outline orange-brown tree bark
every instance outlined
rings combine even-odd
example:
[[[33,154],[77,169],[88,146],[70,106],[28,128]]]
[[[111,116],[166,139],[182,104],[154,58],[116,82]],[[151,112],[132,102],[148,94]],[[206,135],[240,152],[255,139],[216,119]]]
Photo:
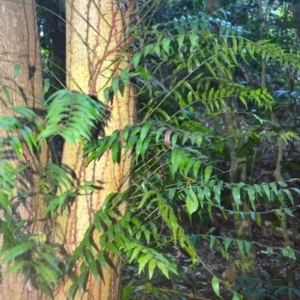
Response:
[[[103,101],[103,91],[105,87],[110,86],[112,77],[119,75],[121,70],[128,67],[128,59],[124,51],[130,41],[126,38],[125,33],[132,9],[132,1],[127,8],[118,6],[116,2],[103,0],[90,1],[86,0],[69,0],[66,8],[67,24],[67,85],[70,90],[76,90],[96,97]],[[86,161],[81,155],[82,150],[81,145],[71,146],[66,144],[63,149],[62,166],[72,169],[76,175],[78,181],[88,181],[102,187],[98,190],[89,195],[83,195],[76,198],[68,214],[63,216],[58,219],[59,226],[62,230],[62,237],[58,232],[58,242],[62,242],[67,253],[71,254],[83,238],[87,228],[92,222],[94,213],[99,210],[105,198],[112,192],[121,192],[129,188],[132,159],[130,154],[123,155],[119,164],[113,164],[109,150],[99,161],[93,161],[86,167]],[[82,294],[78,293],[74,298],[79,299],[99,299],[104,300],[109,299],[114,300],[120,298],[122,262],[120,257],[112,256],[111,260],[113,264],[108,271],[102,270],[104,279],[98,282],[91,276],[89,277],[86,290]],[[128,124],[135,124],[135,105],[132,87],[129,85],[124,88],[123,93],[116,94],[109,106],[110,116],[104,128],[104,134],[109,135],[116,129],[121,129]],[[67,278],[54,292],[55,300],[66,299],[71,282]],[[99,237],[95,233],[94,238],[95,243],[99,243]],[[118,210],[123,214],[126,209],[125,205]]]

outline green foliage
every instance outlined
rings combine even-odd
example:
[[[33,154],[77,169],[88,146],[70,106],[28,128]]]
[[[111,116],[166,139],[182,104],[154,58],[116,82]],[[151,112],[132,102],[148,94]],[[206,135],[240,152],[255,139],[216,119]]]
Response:
[[[88,96],[83,94],[66,90],[60,90],[52,95],[45,103],[47,111],[45,130],[41,132],[38,138],[44,140],[55,134],[63,137],[65,141],[71,144],[81,141],[82,143],[82,137],[83,138],[90,142],[91,136],[91,128],[97,128],[98,124],[104,120],[104,106],[99,102],[97,102]]]
[[[200,22],[192,22],[198,18],[183,19],[168,23],[161,31],[155,25],[146,32],[151,38],[151,43],[145,43],[145,38],[134,32],[136,38],[141,40],[140,52],[133,54],[132,64],[137,72],[141,70],[143,62],[150,61],[154,67],[146,71],[155,77],[155,68],[172,68],[172,75],[167,88],[158,84],[151,77],[145,78],[140,72],[141,89],[149,89],[149,100],[143,104],[147,112],[141,124],[124,128],[101,140],[86,145],[84,154],[88,156],[88,162],[100,158],[109,147],[112,151],[112,157],[119,157],[120,153],[134,150],[136,162],[135,177],[135,185],[124,198],[128,202],[130,213],[147,216],[147,229],[139,224],[145,224],[142,219],[135,223],[135,230],[142,228],[138,238],[154,244],[161,238],[164,246],[177,243],[191,255],[195,264],[203,264],[199,256],[195,254],[192,244],[186,233],[179,233],[183,225],[177,214],[184,211],[192,223],[193,214],[207,212],[213,219],[213,211],[217,209],[225,216],[232,216],[238,220],[244,220],[248,217],[262,227],[262,214],[258,209],[263,201],[274,206],[271,210],[281,222],[284,215],[291,215],[299,189],[291,186],[298,180],[254,183],[249,176],[248,182],[232,183],[219,174],[219,165],[212,160],[225,151],[228,146],[229,136],[223,139],[214,132],[198,124],[201,117],[199,110],[205,110],[206,114],[216,119],[222,113],[237,113],[236,108],[230,103],[237,98],[240,102],[237,107],[247,116],[249,107],[253,106],[268,113],[264,115],[255,114],[252,116],[262,124],[269,122],[269,113],[276,106],[272,94],[267,88],[256,87],[235,81],[236,72],[246,64],[260,63],[262,59],[268,64],[275,63],[284,70],[292,64],[295,69],[299,68],[298,56],[284,51],[278,46],[267,40],[255,42],[245,37],[248,33],[241,28],[237,29],[228,22],[220,22],[221,26],[219,34],[212,34],[208,28],[214,21],[202,18]],[[238,154],[246,161],[251,150],[267,136],[274,140],[282,136],[299,136],[294,132],[279,132],[272,127],[268,135],[261,127],[255,131],[239,130],[231,133],[236,140],[249,135],[256,142],[246,145]],[[227,260],[230,256],[229,251],[236,247],[243,256],[249,255],[254,244],[248,241],[209,236],[211,249],[217,249]],[[294,252],[288,248],[271,250],[295,260]],[[214,276],[211,285],[218,296],[221,280]],[[224,208],[224,201],[229,195],[235,205],[233,209]],[[248,213],[242,209],[245,194],[252,208]],[[171,109],[164,106],[165,102],[170,106],[179,105],[179,112],[170,113]],[[162,229],[157,227],[161,219],[164,226],[164,236],[157,235]],[[233,299],[241,298],[234,291]],[[109,228],[113,231],[114,224],[110,223]],[[270,247],[258,245],[269,251]],[[176,214],[171,213],[176,210]]]
[[[0,231],[3,236],[3,241],[0,252],[1,262],[10,265],[4,276],[14,272],[23,272],[25,276],[25,281],[30,280],[36,285],[47,295],[52,298],[51,289],[65,273],[59,264],[63,263],[58,255],[56,246],[49,243],[49,236],[51,232],[48,227],[47,232],[29,230],[29,226],[39,220],[27,220],[16,216],[16,209],[22,199],[33,197],[43,202],[46,207],[44,214],[47,225],[54,221],[56,215],[67,208],[71,198],[76,196],[81,188],[90,189],[86,183],[80,183],[75,187],[69,171],[53,163],[49,163],[42,167],[38,164],[42,143],[46,140],[57,134],[63,137],[69,143],[83,143],[85,139],[90,141],[92,129],[97,127],[105,116],[105,106],[85,95],[69,91],[63,90],[56,93],[43,103],[47,112],[46,121],[42,122],[39,116],[32,110],[25,107],[14,106],[9,108],[15,116],[0,116],[0,128],[7,133],[1,137],[0,143],[1,155],[4,159],[1,160],[0,175],[0,206],[3,213],[0,226]],[[37,173],[39,181],[25,189],[22,185],[23,177],[28,178],[28,172],[32,172],[33,168]],[[28,152],[37,163],[29,164],[23,162],[23,152]]]
[[[17,169],[5,159],[0,161],[0,203],[4,218],[0,220],[0,229],[4,238],[0,253],[3,262],[12,264],[7,273],[23,271],[26,279],[31,278],[51,298],[51,288],[62,276],[70,276],[72,283],[69,293],[70,299],[78,292],[84,291],[87,277],[91,274],[99,281],[103,279],[103,269],[110,268],[109,254],[122,255],[126,263],[137,265],[137,275],[146,274],[151,279],[159,274],[169,278],[180,274],[174,249],[187,253],[192,266],[203,267],[210,272],[212,289],[217,296],[222,296],[224,286],[232,293],[233,299],[241,299],[240,292],[250,296],[254,289],[261,289],[261,295],[267,295],[256,278],[242,276],[235,290],[211,271],[196,248],[197,244],[206,241],[213,253],[218,252],[227,260],[231,259],[244,270],[250,267],[233,257],[232,252],[237,251],[245,258],[255,247],[260,248],[270,256],[275,254],[293,261],[297,259],[292,245],[274,247],[256,242],[210,233],[196,234],[187,230],[187,224],[202,223],[206,216],[213,221],[216,212],[230,220],[249,220],[262,228],[265,213],[272,213],[278,224],[288,217],[293,218],[300,192],[297,179],[284,180],[258,180],[248,171],[246,179],[233,182],[228,177],[230,167],[225,168],[220,161],[230,164],[229,152],[232,141],[236,141],[239,164],[253,167],[264,153],[257,154],[260,144],[273,143],[281,137],[287,144],[298,140],[298,132],[287,126],[279,129],[272,116],[281,97],[273,95],[273,81],[267,89],[239,79],[239,71],[252,64],[259,70],[263,61],[270,66],[276,65],[282,74],[290,68],[299,69],[299,56],[285,50],[270,39],[253,40],[248,29],[215,15],[209,16],[202,12],[195,15],[182,16],[164,24],[157,24],[143,30],[132,27],[131,33],[139,47],[131,58],[132,69],[123,71],[112,80],[112,86],[105,89],[103,97],[107,102],[134,78],[141,93],[146,94],[146,100],[140,100],[142,106],[138,124],[127,126],[96,140],[92,139],[92,130],[107,118],[105,106],[86,95],[62,89],[43,102],[47,114],[43,123],[33,110],[22,107],[10,107],[15,116],[0,116],[0,126],[8,135],[0,139],[0,149],[3,155],[9,145],[20,162],[26,147],[32,156],[38,157],[42,143],[59,134],[69,144],[81,143],[87,164],[99,159],[110,149],[112,161],[117,165],[125,153],[134,154],[133,182],[129,190],[119,193],[108,195],[101,209],[94,214],[93,222],[87,230],[84,238],[72,254],[63,262],[58,254],[57,245],[51,245],[49,237],[45,232],[30,232],[25,230],[28,220],[17,220],[13,214],[17,198],[37,195],[46,203],[45,216],[47,223],[53,222],[58,214],[67,209],[77,195],[83,191],[93,192],[93,183],[71,181],[72,171],[51,163],[39,169],[39,191],[33,190],[25,191],[17,187],[22,175],[33,166],[21,163]],[[240,114],[247,125],[242,128],[235,128],[229,133],[224,130],[222,117],[228,114]],[[275,298],[282,293],[299,295],[299,289],[283,285],[274,289]],[[124,288],[122,299],[134,299],[134,281]],[[140,286],[145,292],[160,297],[158,289],[150,282]],[[125,203],[129,209],[123,216],[118,215],[118,207]],[[166,68],[168,77],[163,83],[156,79]],[[80,261],[80,271],[76,277],[71,268]],[[92,241],[94,231],[100,233],[99,241]],[[271,207],[267,212],[261,210],[265,203]],[[10,98],[7,88],[3,87],[8,103]],[[18,76],[20,69],[16,65],[13,76]],[[244,210],[245,198],[249,204],[249,210]],[[49,83],[45,81],[45,90],[49,89]]]

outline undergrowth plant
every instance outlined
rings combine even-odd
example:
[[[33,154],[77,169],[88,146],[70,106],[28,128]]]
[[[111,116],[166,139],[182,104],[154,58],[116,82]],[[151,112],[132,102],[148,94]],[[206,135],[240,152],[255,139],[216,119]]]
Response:
[[[271,247],[252,240],[207,233],[191,234],[186,227],[187,222],[193,223],[195,216],[198,221],[208,216],[213,221],[216,210],[226,218],[253,223],[263,227],[263,216],[266,212],[259,210],[263,201],[273,207],[268,211],[281,221],[283,216],[292,218],[294,209],[298,206],[297,197],[300,192],[297,186],[298,179],[255,182],[247,170],[244,180],[234,181],[229,179],[230,166],[225,168],[219,161],[229,154],[228,148],[233,145],[237,146],[238,165],[248,166],[257,163],[252,155],[254,148],[264,141],[275,141],[280,137],[287,143],[292,140],[298,142],[298,133],[278,127],[271,118],[275,105],[274,97],[267,87],[254,87],[236,81],[235,73],[245,65],[264,60],[267,64],[275,63],[283,70],[291,67],[298,71],[300,64],[297,55],[287,52],[268,40],[252,41],[243,28],[204,13],[199,13],[171,21],[165,24],[155,24],[149,27],[138,24],[129,29],[137,46],[131,57],[131,68],[123,71],[103,93],[103,103],[80,93],[63,90],[56,92],[48,100],[42,101],[46,112],[45,121],[40,120],[34,111],[24,107],[9,107],[17,116],[0,116],[0,127],[7,133],[1,139],[0,197],[1,213],[0,228],[3,238],[0,254],[3,262],[11,265],[7,272],[24,272],[26,281],[30,279],[51,298],[51,287],[66,275],[71,275],[73,283],[68,295],[72,298],[77,291],[84,292],[87,275],[92,274],[97,280],[101,280],[101,269],[109,269],[109,252],[122,256],[126,263],[138,266],[138,273],[147,272],[149,279],[160,273],[168,278],[182,272],[178,265],[177,255],[183,252],[190,257],[190,267],[203,266],[211,275],[212,290],[220,297],[221,286],[231,291],[233,299],[241,299],[243,294],[255,294],[255,283],[251,291],[245,291],[244,286],[237,290],[225,279],[214,273],[196,248],[203,241],[208,241],[211,251],[217,251],[241,269],[241,274],[256,275],[247,273],[250,268],[245,259],[256,249],[264,250],[270,257],[277,254],[295,261],[296,257],[292,244],[281,247]],[[42,221],[17,219],[14,207],[20,197],[26,197],[34,191],[20,189],[18,184],[24,171],[32,167],[20,161],[20,168],[14,169],[5,158],[5,152],[8,147],[13,148],[15,159],[20,159],[25,146],[39,165],[40,144],[46,143],[55,157],[55,146],[52,139],[58,135],[67,143],[82,143],[86,165],[101,158],[106,151],[110,151],[112,161],[117,165],[121,157],[127,153],[134,155],[133,181],[131,187],[125,192],[108,195],[102,208],[96,212],[84,238],[72,254],[66,257],[61,252],[62,245],[53,244],[51,237],[57,216],[68,210],[77,194],[93,192],[97,187],[94,182],[73,182],[77,175],[56,161],[38,167],[39,175],[37,198],[44,208],[43,213],[44,230],[29,231],[29,223]],[[121,92],[123,85],[135,84],[141,95],[139,121],[138,125],[128,126],[109,135],[92,139],[92,130],[107,118],[106,106],[116,93]],[[225,116],[243,115],[242,121],[249,125],[241,127],[231,126],[232,131],[225,131]],[[86,265],[80,274],[74,274],[71,267],[79,261]],[[124,299],[132,299],[134,291],[129,283],[124,290]],[[298,296],[300,292],[293,287],[280,287],[275,293],[280,293],[286,289]],[[118,208],[125,201],[129,208],[124,215],[119,215]],[[167,79],[161,76],[162,69],[172,70]],[[101,233],[99,240],[93,241],[93,232]],[[264,113],[259,114],[251,112],[251,106]],[[217,128],[213,128],[212,123],[219,124]],[[230,140],[239,142],[231,144]]]

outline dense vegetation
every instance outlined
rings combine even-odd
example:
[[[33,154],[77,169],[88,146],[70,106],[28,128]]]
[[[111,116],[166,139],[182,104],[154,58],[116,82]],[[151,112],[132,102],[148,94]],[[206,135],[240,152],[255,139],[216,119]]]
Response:
[[[26,146],[34,153],[42,140],[71,143],[82,142],[87,164],[98,159],[110,149],[113,163],[118,164],[123,154],[132,152],[134,159],[132,186],[124,192],[108,195],[103,207],[94,214],[94,219],[85,236],[72,255],[62,259],[57,246],[50,243],[51,239],[22,234],[20,230],[26,221],[14,219],[10,201],[15,196],[10,194],[23,170],[15,170],[2,161],[0,201],[5,217],[1,224],[4,240],[1,251],[4,262],[16,262],[8,272],[23,270],[27,275],[34,274],[34,279],[45,293],[51,296],[50,287],[67,274],[72,273],[72,266],[78,261],[84,262],[81,273],[74,277],[69,296],[85,289],[85,280],[90,272],[101,281],[101,268],[107,268],[110,263],[108,252],[125,257],[123,299],[215,299],[216,295],[229,299],[295,299],[300,296],[298,256],[299,234],[299,128],[299,29],[300,11],[296,2],[271,1],[207,1],[171,0],[166,1],[140,1],[133,14],[132,23],[125,30],[132,39],[122,57],[130,57],[130,66],[112,79],[112,85],[106,88],[100,102],[86,95],[61,89],[42,102],[47,112],[45,126],[40,123],[33,111],[19,107],[11,108],[38,129],[37,136],[31,128],[14,117],[0,116],[0,127],[13,134],[0,142],[4,145],[10,144],[18,156]],[[91,193],[100,186],[95,182],[73,184],[69,171],[59,165],[58,145],[55,145],[58,159],[48,164],[41,182],[47,206],[45,213],[49,225],[63,211],[68,209],[77,193]],[[105,136],[91,129],[101,127],[108,115],[106,105],[129,84],[136,87],[138,125],[129,126]],[[45,92],[51,91],[64,85],[56,71],[60,56],[51,64],[50,36],[44,31],[42,53],[44,58]],[[91,237],[94,230],[100,233],[100,250]],[[125,202],[128,207],[127,213],[120,215],[117,208]],[[42,14],[43,27],[47,21]],[[126,9],[120,1],[120,9]]]

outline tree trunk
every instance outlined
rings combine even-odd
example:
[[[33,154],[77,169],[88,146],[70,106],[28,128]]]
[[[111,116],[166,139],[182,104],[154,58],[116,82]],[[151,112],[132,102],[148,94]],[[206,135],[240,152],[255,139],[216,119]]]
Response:
[[[127,8],[117,5],[116,1],[99,0],[95,1],[81,0],[72,0],[67,3],[66,11],[67,21],[67,85],[70,90],[77,90],[94,96],[103,101],[103,89],[111,84],[111,78],[119,74],[122,69],[128,67],[127,59],[121,50],[127,48],[129,39],[125,40],[125,28],[133,7],[132,1]],[[58,220],[63,233],[61,238],[59,232],[56,238],[62,242],[67,253],[71,254],[82,239],[86,230],[93,220],[94,213],[100,209],[105,198],[112,192],[120,192],[129,188],[132,160],[130,155],[123,155],[120,164],[113,164],[110,151],[106,153],[99,161],[93,161],[86,168],[85,160],[81,155],[81,145],[71,146],[66,144],[63,149],[62,166],[69,168],[74,171],[78,181],[90,181],[102,188],[91,194],[77,197],[72,205],[68,214]],[[113,264],[108,271],[102,269],[104,280],[98,282],[90,276],[83,294],[77,294],[75,299],[99,299],[104,300],[108,299],[115,300],[120,298],[122,262],[120,257],[113,256],[111,259]],[[120,129],[135,122],[135,107],[133,91],[130,86],[125,86],[122,95],[118,93],[110,104],[110,116],[104,128],[105,135],[109,135],[116,129]],[[56,300],[67,300],[68,290],[72,284],[71,280],[67,279],[53,292]],[[124,204],[119,210],[122,214],[127,210]],[[99,236],[94,235],[94,242],[99,245]]]
[[[208,13],[212,13],[218,10],[220,5],[219,4],[219,0],[205,0],[204,3],[205,1],[206,10]]]
[[[241,126],[238,114],[238,104],[237,99],[232,98],[227,101],[227,107],[224,107],[223,122],[225,126],[226,133],[229,139],[230,163],[229,179],[231,183],[238,183],[242,182],[245,183],[247,174],[246,171],[245,157],[238,157],[238,151],[244,143],[244,134],[241,130]],[[237,238],[242,241],[252,241],[252,223],[250,215],[250,210],[247,197],[241,190],[241,204],[238,208],[234,201],[232,201],[233,212],[237,212],[234,217],[235,230]],[[242,263],[245,269],[241,272],[250,276],[257,276],[258,270],[255,250],[252,244],[250,252],[244,255],[238,250],[236,258]],[[223,276],[224,279],[232,282],[236,280],[239,272],[236,265],[232,265],[228,269],[224,271]],[[210,13],[219,9],[220,4],[218,0],[211,1],[207,0],[205,1],[206,7],[206,11]],[[244,219],[238,212],[240,211],[244,213]],[[221,72],[220,77],[224,76]]]
[[[223,117],[227,135],[229,137],[230,159],[230,172],[229,170],[230,183],[245,183],[247,178],[246,169],[245,157],[238,157],[238,151],[245,142],[245,133],[241,131],[241,126],[238,114],[238,105],[237,100],[232,98],[228,103],[228,109],[232,111],[224,112]],[[241,191],[241,203],[240,207],[237,207],[236,203],[232,200],[233,211],[237,212],[234,217],[235,228],[237,239],[244,241],[252,242],[252,223],[249,205],[247,197],[244,192]],[[239,259],[246,268],[242,273],[248,274],[250,276],[257,276],[258,270],[255,249],[252,244],[249,253],[243,255],[239,250],[237,254],[237,259]],[[230,268],[231,272],[235,272],[237,268]],[[239,213],[239,211],[244,213],[243,219]],[[230,277],[234,277],[238,274],[230,274]],[[228,274],[224,273],[226,278]]]
[[[14,1],[1,1],[0,8],[0,84],[0,116],[12,116],[13,112],[9,108],[12,106],[20,106],[27,107],[34,110],[37,114],[42,114],[42,108],[38,99],[43,96],[40,53],[35,6],[35,0],[24,0]],[[41,164],[46,162],[47,158],[47,154],[44,147],[36,157],[31,155],[24,144],[22,158],[18,159],[9,145],[0,154],[0,170],[2,167],[2,162],[7,161],[15,168],[25,164],[32,164],[32,168],[27,168],[22,174],[21,182],[15,187],[14,195],[18,194],[18,197],[11,197],[10,201],[13,206],[13,217],[19,220],[23,219],[32,220],[33,225],[25,227],[23,232],[31,234],[41,229],[42,224],[38,224],[39,214],[41,206],[39,196],[40,194],[35,183],[39,176]],[[30,281],[24,283],[24,277],[22,273],[18,275],[12,274],[6,277],[1,276],[0,289],[0,298],[3,300],[41,299],[39,292],[31,285]],[[9,137],[10,133],[0,129],[0,137]],[[10,100],[4,92],[4,86],[9,90]],[[1,274],[3,274],[7,266],[0,265]],[[1,210],[0,217],[2,220],[4,216]],[[0,236],[0,246],[4,237]],[[28,196],[22,196],[25,192]],[[19,66],[20,70],[18,75]]]

